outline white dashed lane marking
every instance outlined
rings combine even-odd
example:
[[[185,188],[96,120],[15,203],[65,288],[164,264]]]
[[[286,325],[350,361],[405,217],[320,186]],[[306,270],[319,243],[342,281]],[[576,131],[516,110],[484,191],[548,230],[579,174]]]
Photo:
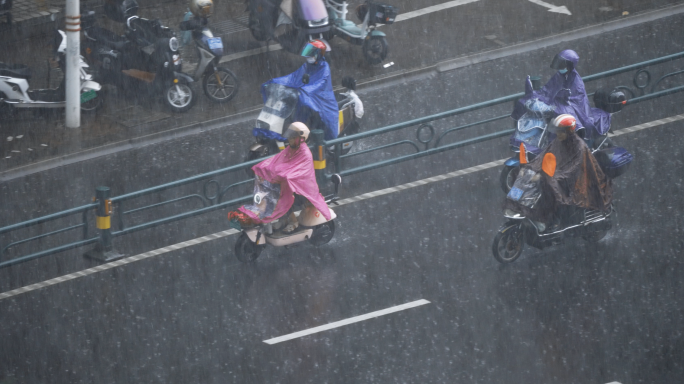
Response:
[[[122,259],[84,270],[5,292],[0,294],[0,300],[2,300],[22,294],[82,277],[87,276],[110,269],[163,254],[194,245],[229,236],[238,233],[238,230],[231,229],[190,240]],[[424,185],[453,178],[496,167],[501,165],[508,159],[502,159],[456,171],[384,189],[371,192],[337,201],[338,206],[345,205],[405,190]],[[617,130],[613,136],[618,136],[678,121],[684,120],[684,114],[640,124],[632,127]]]

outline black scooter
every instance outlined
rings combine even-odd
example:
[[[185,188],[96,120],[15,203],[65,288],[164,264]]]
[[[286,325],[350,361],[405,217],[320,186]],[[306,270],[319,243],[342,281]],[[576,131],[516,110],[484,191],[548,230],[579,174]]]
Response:
[[[507,220],[498,230],[493,241],[492,250],[494,258],[501,263],[511,263],[521,256],[525,244],[540,249],[562,243],[566,237],[580,237],[586,241],[594,243],[600,241],[612,227],[612,218],[615,211],[612,205],[604,212],[567,206],[562,206],[563,211],[555,214],[560,218],[560,222],[556,229],[547,228],[544,224],[536,222],[508,209],[503,212]],[[595,151],[594,155],[600,167],[608,178],[613,179],[626,172],[633,159],[632,155],[623,148],[619,147],[614,147]],[[532,208],[541,197],[541,189],[528,188],[538,182],[533,178],[541,176],[526,168],[522,168],[514,185],[517,190],[517,196],[512,190],[508,196],[524,205]]]
[[[94,25],[96,16],[93,11],[82,12],[82,22],[85,38],[81,46],[87,61],[96,71],[96,77],[100,82],[113,84],[120,88],[138,92],[142,91],[154,94],[161,94],[165,103],[175,112],[185,112],[193,106],[196,100],[196,95],[190,85],[194,80],[182,72],[182,62],[179,50],[179,43],[172,30],[164,26],[157,20],[148,20],[134,15],[127,17],[125,37]]]

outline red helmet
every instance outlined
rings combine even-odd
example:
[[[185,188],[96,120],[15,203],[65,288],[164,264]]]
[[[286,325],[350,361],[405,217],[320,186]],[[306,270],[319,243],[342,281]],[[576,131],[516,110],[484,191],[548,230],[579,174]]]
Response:
[[[572,115],[566,114],[562,114],[558,116],[553,120],[553,126],[557,128],[570,128],[574,133],[576,126],[576,119]]]

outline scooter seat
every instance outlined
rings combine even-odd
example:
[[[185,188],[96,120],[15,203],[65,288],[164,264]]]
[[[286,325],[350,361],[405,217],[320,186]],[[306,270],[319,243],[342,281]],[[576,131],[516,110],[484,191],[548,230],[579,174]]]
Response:
[[[86,32],[89,37],[111,48],[118,50],[122,50],[129,41],[126,37],[118,35],[106,29],[94,26],[94,27],[88,29]]]
[[[29,67],[25,65],[21,64],[9,64],[0,62],[0,76],[5,76],[18,78],[22,78],[28,80],[31,78],[31,71]]]
[[[362,33],[361,29],[353,22],[348,20],[341,19],[337,19],[333,21],[336,27],[336,28],[345,30],[347,32],[355,35],[359,35],[359,37]]]

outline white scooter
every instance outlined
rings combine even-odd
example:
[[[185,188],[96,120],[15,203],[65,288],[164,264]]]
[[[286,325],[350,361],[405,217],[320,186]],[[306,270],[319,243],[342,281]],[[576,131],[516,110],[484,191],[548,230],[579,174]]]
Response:
[[[66,108],[65,78],[57,88],[49,89],[30,90],[28,81],[31,77],[31,71],[27,66],[21,65],[0,63],[0,107],[4,104],[14,108]],[[87,65],[81,56],[79,66],[81,85],[81,110],[86,111],[93,111],[101,105],[101,98],[96,94],[101,88],[100,84],[92,80],[92,75],[86,71]],[[56,53],[56,58],[61,69],[65,72],[66,34],[60,29],[58,38],[62,37]]]
[[[234,247],[236,257],[239,261],[247,263],[256,260],[267,244],[280,247],[293,245],[307,240],[316,247],[326,244],[332,240],[335,232],[334,220],[337,216],[334,211],[330,209],[331,218],[327,221],[319,210],[307,202],[297,216],[298,226],[293,232],[284,232],[283,230],[288,224],[288,214],[273,222],[266,224],[261,224],[248,228],[242,228],[231,220],[231,226],[242,231]],[[268,182],[256,185],[258,190],[254,196],[254,205],[266,210],[271,209],[271,213],[276,201],[270,196],[275,192]],[[333,174],[331,180],[335,186],[333,194],[324,198],[327,204],[333,203],[338,199],[337,194],[341,179],[341,175]]]

